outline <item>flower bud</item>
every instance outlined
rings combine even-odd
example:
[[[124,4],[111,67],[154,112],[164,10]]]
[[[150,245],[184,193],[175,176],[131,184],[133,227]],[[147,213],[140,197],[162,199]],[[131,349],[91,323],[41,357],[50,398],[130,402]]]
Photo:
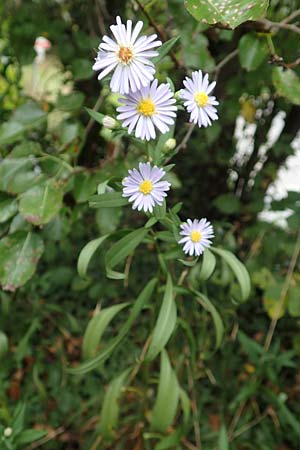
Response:
[[[173,138],[169,138],[166,142],[164,146],[164,150],[166,151],[170,151],[173,150],[176,146],[176,140]]]
[[[12,434],[13,431],[11,427],[6,427],[8,428],[5,428],[3,433],[4,435],[4,437],[9,438]]]
[[[115,119],[109,116],[105,116],[103,119],[102,123],[104,127],[109,128],[107,129],[112,129],[116,127],[117,123]]]

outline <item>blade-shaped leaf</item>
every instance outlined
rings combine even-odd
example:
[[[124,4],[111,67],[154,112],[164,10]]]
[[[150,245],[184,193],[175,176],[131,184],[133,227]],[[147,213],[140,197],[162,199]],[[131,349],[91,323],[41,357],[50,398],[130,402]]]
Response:
[[[151,425],[153,429],[162,432],[166,432],[168,428],[173,422],[177,409],[179,398],[179,384],[175,373],[171,366],[167,352],[164,349],[161,353],[161,365],[159,382],[158,391],[152,415]]]
[[[84,359],[96,357],[97,350],[97,346],[99,345],[101,338],[107,327],[113,318],[124,308],[130,304],[128,303],[121,303],[101,310],[97,312],[89,322],[83,337],[82,351]]]
[[[89,201],[89,205],[94,208],[107,208],[123,206],[128,204],[128,199],[124,197],[123,197],[121,192],[108,192],[108,193],[97,195],[92,196]]]
[[[179,36],[172,38],[163,44],[162,45],[158,50],[159,55],[151,60],[154,62],[152,63],[156,64],[162,60],[170,51],[180,38],[180,36]]]
[[[116,426],[118,421],[119,411],[119,406],[118,402],[121,394],[121,391],[126,381],[126,379],[131,369],[129,368],[122,372],[121,374],[111,381],[105,395],[101,412],[100,432],[104,439],[109,439],[113,437],[113,430]]]
[[[226,428],[224,424],[223,424],[221,428],[219,433],[218,446],[218,450],[229,450],[229,442]]]
[[[206,24],[213,24],[220,23],[227,27],[234,28],[246,21],[251,20],[255,20],[262,17],[266,12],[269,2],[268,0],[252,0],[251,2],[248,0],[227,0],[226,2],[223,0],[185,0],[185,5],[188,11],[199,21],[201,21]]]
[[[157,279],[152,279],[145,287],[136,300],[132,308],[129,316],[127,320],[120,330],[119,334],[109,342],[106,346],[96,357],[85,362],[81,364],[76,368],[68,369],[68,372],[75,374],[84,374],[97,367],[102,363],[109,357],[122,341],[125,338],[131,327],[143,308],[147,303],[151,297],[155,286],[157,282]]]
[[[35,271],[37,263],[44,250],[43,240],[37,234],[30,232],[28,233],[20,231],[3,238],[0,242],[0,282],[4,290],[14,291],[19,287],[25,284],[28,279],[29,280]]]
[[[236,256],[229,251],[213,247],[211,247],[211,251],[222,257],[231,269],[236,277],[240,287],[241,293],[241,301],[246,301],[250,294],[251,286],[250,278],[247,270],[244,265],[240,262]]]
[[[210,278],[212,274],[214,271],[216,264],[216,259],[212,252],[208,249],[205,249],[203,256],[202,263],[199,275],[199,278],[201,281],[205,281]]]
[[[77,264],[77,268],[79,275],[83,278],[85,278],[87,273],[88,266],[90,262],[91,259],[96,251],[103,242],[107,239],[108,235],[105,235],[91,241],[87,244],[84,247],[81,251],[78,260]]]
[[[7,353],[8,349],[8,339],[5,333],[3,333],[0,329],[0,360],[1,360],[3,356]]]
[[[154,359],[162,350],[166,345],[175,327],[177,318],[177,309],[173,291],[173,285],[172,280],[170,274],[168,274],[167,282],[165,290],[164,296],[157,321],[153,332],[153,336],[146,356],[146,360],[150,361]]]
[[[115,243],[111,247],[106,254],[105,260],[107,273],[108,277],[116,279],[120,279],[125,277],[125,274],[112,271],[115,267],[117,265],[133,252],[138,245],[142,242],[149,230],[142,228],[131,232]]]
[[[199,292],[195,292],[197,296],[196,299],[202,306],[202,307],[210,313],[212,317],[214,323],[216,335],[216,339],[215,346],[216,349],[220,347],[222,341],[224,330],[224,328],[222,320],[218,312],[212,302],[203,294]]]

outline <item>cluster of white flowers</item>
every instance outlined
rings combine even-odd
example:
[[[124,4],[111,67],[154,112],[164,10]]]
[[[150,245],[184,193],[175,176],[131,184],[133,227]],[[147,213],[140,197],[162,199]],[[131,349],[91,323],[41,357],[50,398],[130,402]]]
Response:
[[[104,36],[99,46],[99,51],[92,69],[100,72],[98,77],[99,81],[113,71],[110,83],[111,90],[122,95],[119,101],[122,105],[117,108],[118,115],[117,119],[122,122],[122,126],[128,128],[128,134],[135,133],[135,137],[148,141],[156,138],[156,129],[165,134],[175,122],[177,109],[175,98],[169,83],[160,83],[154,78],[155,68],[151,58],[159,56],[156,49],[162,45],[155,34],[148,36],[139,36],[143,26],[143,22],[139,20],[133,29],[132,20],[127,20],[126,25],[122,23],[121,17],[116,17],[116,25],[110,26],[114,39]],[[123,196],[133,203],[132,208],[141,211],[152,213],[155,205],[162,205],[170,187],[170,183],[162,179],[165,175],[165,170],[156,166],[152,167],[149,163],[139,163],[139,169],[128,170],[128,175],[123,181]],[[190,115],[189,121],[198,124],[199,128],[209,126],[213,121],[218,119],[217,111],[215,107],[218,103],[215,96],[210,95],[216,85],[215,81],[209,84],[208,75],[203,75],[201,70],[192,73],[192,78],[186,77],[183,83],[185,88],[179,91],[179,97],[184,100],[184,105]],[[187,223],[182,224],[180,234],[184,237],[178,241],[183,244],[183,250],[186,254],[199,256],[209,246],[214,235],[212,226],[206,219],[196,220],[187,219]],[[108,122],[111,129],[115,126],[110,117]]]

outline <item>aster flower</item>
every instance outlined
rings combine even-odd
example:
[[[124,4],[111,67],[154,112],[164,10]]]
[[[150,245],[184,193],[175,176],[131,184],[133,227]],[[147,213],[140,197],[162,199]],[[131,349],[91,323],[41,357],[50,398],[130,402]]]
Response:
[[[123,190],[123,197],[129,197],[129,202],[133,202],[132,208],[141,211],[142,209],[146,212],[153,212],[153,208],[156,204],[161,205],[164,199],[167,195],[166,193],[170,188],[170,183],[166,181],[160,181],[165,174],[164,170],[155,166],[152,168],[149,162],[145,163],[139,163],[139,170],[135,169],[128,171],[129,175],[124,179],[122,183],[124,187]]]
[[[154,64],[148,59],[159,55],[158,52],[153,49],[162,45],[161,41],[156,40],[157,35],[153,34],[148,37],[144,36],[138,37],[143,25],[142,21],[138,22],[132,31],[132,20],[127,20],[126,26],[122,22],[119,16],[116,19],[117,24],[110,27],[115,39],[115,40],[103,35],[103,39],[99,46],[99,51],[97,57],[93,66],[93,70],[101,72],[98,77],[99,81],[112,71],[114,71],[110,84],[111,90],[123,94],[130,92],[135,92],[143,86],[147,86],[154,77],[155,69]]]
[[[214,236],[213,228],[209,221],[204,218],[199,220],[195,219],[195,220],[188,219],[187,222],[180,225],[181,228],[180,235],[184,236],[179,241],[180,244],[184,244],[183,251],[191,256],[194,255],[200,256],[203,252],[205,248],[211,246],[211,240]]]
[[[164,135],[169,129],[169,125],[173,125],[176,114],[177,107],[173,104],[177,102],[174,97],[169,84],[165,83],[158,85],[156,78],[149,86],[143,87],[138,91],[134,93],[130,93],[119,100],[124,106],[118,107],[117,110],[120,113],[117,117],[122,123],[123,128],[128,126],[128,132],[130,135],[135,127],[135,137],[145,140],[155,139],[156,135],[155,126]]]
[[[215,96],[211,96],[209,95],[213,90],[216,84],[216,82],[209,83],[207,74],[203,76],[202,71],[201,70],[192,73],[192,78],[187,77],[183,82],[185,89],[180,90],[180,97],[185,100],[184,105],[190,114],[190,122],[198,123],[199,127],[211,125],[213,121],[218,119],[217,110],[214,106],[219,104]]]

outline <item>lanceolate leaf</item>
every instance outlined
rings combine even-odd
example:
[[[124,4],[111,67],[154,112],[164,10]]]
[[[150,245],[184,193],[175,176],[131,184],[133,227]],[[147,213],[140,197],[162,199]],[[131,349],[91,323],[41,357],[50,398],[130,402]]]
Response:
[[[84,278],[86,277],[88,266],[90,262],[91,259],[96,251],[103,242],[107,239],[108,235],[105,235],[91,241],[87,244],[84,247],[81,251],[78,259],[77,268],[79,275]]]
[[[176,303],[174,297],[172,280],[170,274],[168,274],[167,282],[164,296],[157,321],[153,332],[153,336],[146,356],[146,360],[150,361],[154,359],[161,351],[166,345],[175,327],[177,318],[177,310]]]
[[[219,450],[229,450],[229,442],[226,428],[224,424],[223,424],[219,432],[218,449]]]
[[[156,64],[162,60],[164,56],[166,56],[177,42],[179,41],[180,37],[181,36],[177,36],[177,37],[172,38],[166,42],[160,47],[158,51],[159,55],[151,60],[154,62],[152,63]]]
[[[203,294],[199,292],[196,292],[196,300],[200,303],[202,307],[210,313],[212,317],[214,323],[216,336],[215,349],[219,348],[222,342],[223,335],[224,331],[224,328],[222,320],[218,312],[212,302]]]
[[[128,199],[122,197],[122,193],[120,192],[109,192],[104,194],[92,196],[89,201],[89,205],[94,208],[107,208],[123,206],[128,204]]]
[[[84,374],[97,367],[107,359],[118,346],[126,336],[130,329],[132,325],[140,313],[143,308],[147,303],[151,297],[155,286],[157,281],[156,279],[152,279],[145,287],[136,300],[132,308],[129,316],[127,320],[120,330],[119,334],[109,342],[106,346],[96,357],[85,362],[77,367],[67,370],[71,373],[76,374]]]
[[[199,275],[199,279],[202,281],[209,279],[214,271],[216,264],[216,259],[212,252],[209,249],[205,249],[205,250],[203,254],[203,258],[201,267]]]
[[[208,24],[213,24],[220,23],[224,26],[231,28],[235,28],[242,23],[249,20],[255,20],[261,18],[266,12],[269,2],[268,0],[223,0],[185,0],[185,5],[188,11],[198,20]]]
[[[38,261],[43,252],[44,247],[42,239],[37,234],[30,232],[28,233],[20,231],[3,238],[0,242],[0,282],[4,290],[14,291],[19,287],[25,284],[28,279],[30,279],[34,272]]]
[[[104,439],[109,439],[113,437],[113,430],[116,426],[118,421],[119,411],[119,406],[118,401],[121,394],[121,391],[126,381],[126,379],[131,369],[127,369],[114,379],[112,381],[109,386],[105,395],[101,412],[100,432]]]
[[[126,276],[122,273],[114,272],[113,269],[122,261],[133,252],[138,245],[142,242],[149,230],[142,228],[131,232],[121,239],[114,244],[111,247],[106,254],[105,260],[107,273],[108,277],[116,279],[120,279]]]
[[[241,296],[240,301],[246,301],[250,294],[251,286],[250,278],[247,270],[243,264],[237,259],[238,258],[229,251],[213,247],[211,247],[211,251],[222,257],[231,269],[236,277],[240,287],[241,292]]]
[[[180,391],[176,375],[171,366],[167,352],[164,349],[161,354],[161,365],[158,392],[152,415],[152,419],[151,424],[153,429],[162,432],[166,432],[169,426],[171,426],[175,416],[178,404]]]
[[[84,358],[94,358],[97,352],[97,347],[99,344],[102,336],[112,319],[124,308],[130,304],[126,303],[121,303],[101,310],[97,312],[89,322],[84,335],[83,338],[82,350]]]

